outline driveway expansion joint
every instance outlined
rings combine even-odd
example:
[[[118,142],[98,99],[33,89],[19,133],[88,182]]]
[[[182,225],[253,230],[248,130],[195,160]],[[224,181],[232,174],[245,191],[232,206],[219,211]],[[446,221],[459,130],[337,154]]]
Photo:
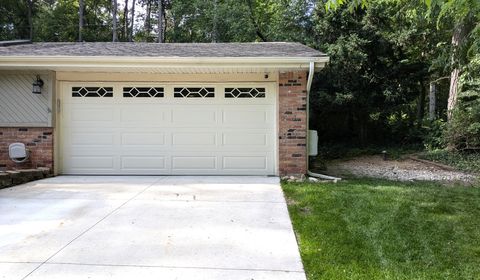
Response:
[[[218,267],[191,266],[179,266],[157,265],[150,265],[128,264],[104,264],[82,263],[56,262],[49,262],[45,265],[72,265],[83,266],[118,267],[127,267],[150,268],[156,268],[179,269],[189,269],[212,270],[237,271],[249,271],[270,272],[274,272],[297,273],[304,273],[303,271],[297,270],[289,270],[273,269],[251,268],[240,268]]]

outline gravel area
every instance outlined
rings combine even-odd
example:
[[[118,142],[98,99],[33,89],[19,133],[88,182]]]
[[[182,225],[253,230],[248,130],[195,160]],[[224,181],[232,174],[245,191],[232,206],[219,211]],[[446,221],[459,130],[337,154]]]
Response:
[[[383,178],[392,180],[407,181],[417,180],[440,181],[473,183],[479,179],[474,175],[458,171],[450,171],[444,170],[436,166],[408,159],[396,160],[390,160],[384,161],[381,156],[365,156],[343,161],[333,161],[328,164],[328,174],[339,176],[351,174],[351,175],[368,177]]]

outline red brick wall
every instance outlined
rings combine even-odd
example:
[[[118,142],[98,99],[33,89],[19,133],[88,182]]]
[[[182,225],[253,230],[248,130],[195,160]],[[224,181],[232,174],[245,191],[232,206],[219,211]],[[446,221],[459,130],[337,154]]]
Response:
[[[279,80],[279,170],[280,176],[305,174],[307,170],[307,120],[306,103],[307,99],[306,82],[306,71],[294,72],[280,73]]]
[[[9,170],[16,169],[24,169],[42,167],[47,167],[53,170],[53,128],[33,128],[27,127],[23,128],[13,127],[0,127],[0,169],[5,169]],[[20,142],[25,144],[30,151],[30,157],[27,162],[19,164],[15,163],[9,159],[8,152],[8,146],[14,142]]]

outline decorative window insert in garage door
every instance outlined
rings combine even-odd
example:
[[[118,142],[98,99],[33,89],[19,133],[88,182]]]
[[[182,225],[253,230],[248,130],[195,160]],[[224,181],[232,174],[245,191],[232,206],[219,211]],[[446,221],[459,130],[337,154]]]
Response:
[[[106,82],[101,84],[85,83],[81,84],[63,83],[62,88],[64,93],[71,93],[78,88],[111,88],[111,98],[76,98],[71,94],[62,94],[62,107],[60,119],[61,161],[59,173],[68,174],[146,174],[239,175],[277,175],[276,110],[276,87],[274,83],[226,84],[171,84]]]
[[[265,88],[225,88],[225,98],[265,98]]]
[[[174,97],[177,98],[211,98],[215,97],[214,87],[175,87],[174,90]]]
[[[164,97],[164,88],[162,87],[123,87],[123,97],[136,97],[140,98],[157,97]]]
[[[72,87],[72,97],[112,97],[113,95],[113,88],[111,87],[90,87],[86,86],[88,87]]]

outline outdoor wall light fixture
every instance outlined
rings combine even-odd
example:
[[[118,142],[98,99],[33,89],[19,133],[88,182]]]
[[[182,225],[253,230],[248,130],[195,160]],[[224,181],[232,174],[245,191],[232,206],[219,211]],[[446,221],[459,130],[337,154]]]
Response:
[[[32,85],[32,93],[35,94],[41,94],[41,91],[44,84],[43,80],[42,79],[41,80],[39,75],[37,75],[35,80]]]

